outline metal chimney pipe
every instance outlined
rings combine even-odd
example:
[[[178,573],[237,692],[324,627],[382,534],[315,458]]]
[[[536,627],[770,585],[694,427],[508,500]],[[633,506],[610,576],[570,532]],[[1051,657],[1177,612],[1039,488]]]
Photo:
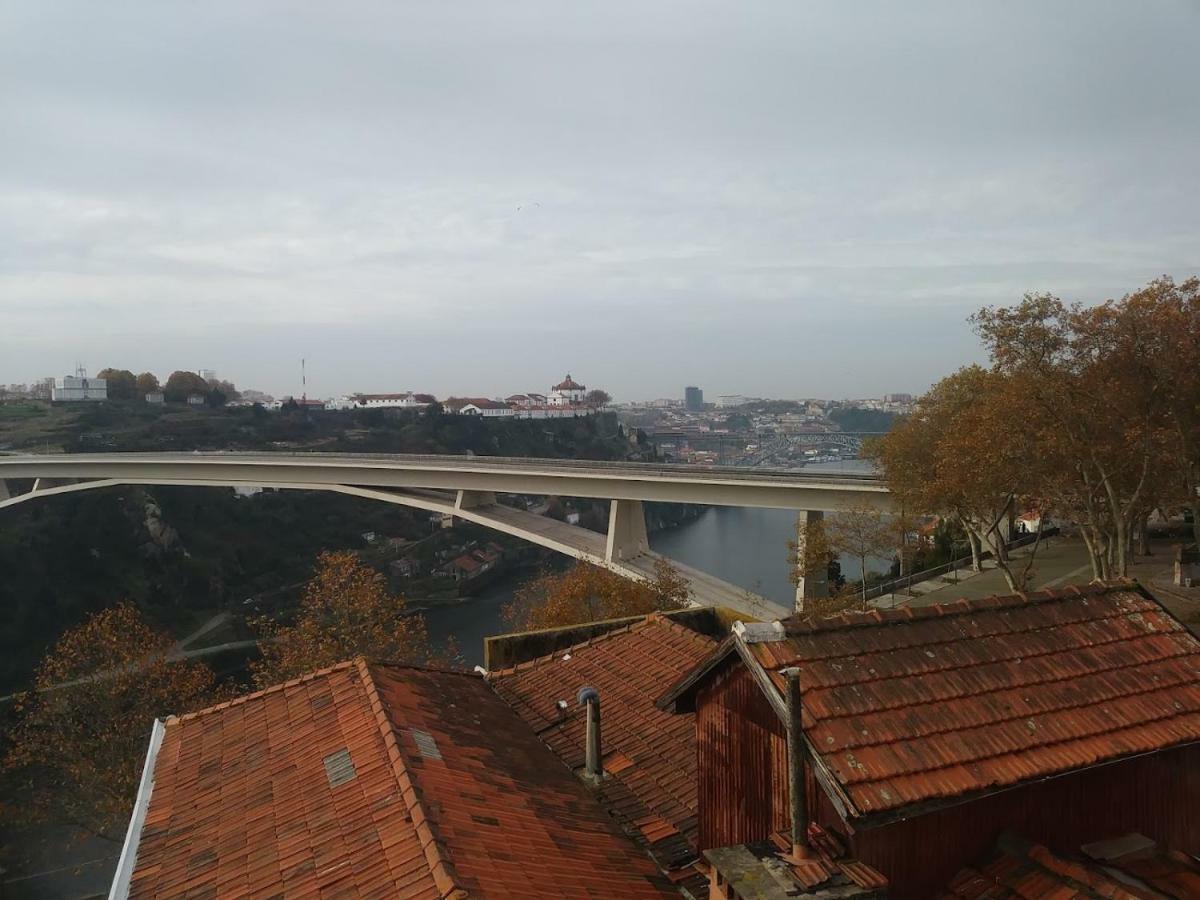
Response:
[[[790,667],[781,671],[786,679],[787,689],[787,734],[792,854],[794,859],[805,859],[811,856],[808,844],[807,833],[809,818],[804,770],[806,755],[802,723],[802,699],[800,683],[800,668]]]
[[[603,778],[600,709],[600,695],[594,687],[584,686],[579,689],[577,696],[578,705],[586,707],[586,772],[589,777],[597,779]]]

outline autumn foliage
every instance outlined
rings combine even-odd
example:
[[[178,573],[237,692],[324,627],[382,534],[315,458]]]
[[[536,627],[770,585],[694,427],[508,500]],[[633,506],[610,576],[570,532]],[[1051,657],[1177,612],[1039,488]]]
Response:
[[[430,656],[429,640],[423,616],[407,614],[405,598],[389,592],[383,575],[362,563],[354,553],[344,551],[321,553],[313,579],[305,587],[299,613],[290,626],[262,619],[256,623],[261,633],[260,647],[263,657],[251,666],[255,682],[262,688],[359,655],[393,661],[427,661]]]
[[[202,663],[169,659],[173,639],[149,626],[132,604],[124,603],[92,616],[82,625],[65,633],[40,664],[32,690],[20,698],[16,724],[9,737],[10,746],[3,762],[9,782],[17,787],[16,807],[5,812],[23,819],[73,825],[94,834],[119,840],[135,798],[154,719],[188,712],[225,699],[227,690],[218,686],[213,672]]]
[[[655,576],[647,582],[635,582],[611,571],[589,563],[578,562],[564,571],[543,573],[521,586],[504,610],[505,618],[516,628],[526,630],[560,627],[608,619],[649,614],[654,611],[679,609],[687,606],[690,590],[687,580],[663,558],[655,562]]]
[[[1200,539],[1200,280],[1193,278],[1178,285],[1165,276],[1122,298],[1090,307],[1035,293],[1014,306],[982,309],[972,320],[992,360],[990,368],[968,367],[942,380],[919,401],[917,411],[879,442],[875,450],[893,493],[909,508],[940,513],[964,525],[975,550],[987,545],[1014,589],[1023,588],[1030,572],[1013,567],[1005,556],[1004,533],[1009,518],[1028,509],[1076,522],[1089,551],[1094,578],[1126,575],[1136,533],[1145,534],[1147,518],[1156,509],[1191,508]]]

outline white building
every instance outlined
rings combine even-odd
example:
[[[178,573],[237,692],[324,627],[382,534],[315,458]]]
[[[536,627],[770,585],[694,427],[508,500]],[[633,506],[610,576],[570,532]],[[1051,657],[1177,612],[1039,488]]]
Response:
[[[563,381],[553,387],[547,398],[548,404],[556,406],[565,406],[582,405],[585,401],[586,387],[574,381],[568,373]]]
[[[514,407],[525,408],[531,408],[547,405],[547,396],[531,392],[529,393],[516,394],[505,398],[505,402]]]
[[[519,419],[554,419],[593,415],[598,412],[595,408],[588,406],[552,406],[547,404],[538,406],[522,406],[513,408],[513,415]]]
[[[721,395],[716,398],[715,405],[718,408],[727,408],[743,406],[750,402],[750,398],[743,395]]]
[[[217,376],[216,370],[202,368],[196,373],[207,382],[215,381]]]
[[[106,379],[100,378],[88,378],[81,369],[76,375],[63,377],[55,379],[50,398],[55,402],[107,401],[107,388]]]
[[[400,393],[367,394],[359,393],[343,397],[334,402],[333,408],[339,409],[360,408],[382,408],[421,409],[437,401],[431,394],[415,393],[410,391]]]
[[[486,418],[496,418],[513,417],[514,409],[505,402],[477,398],[473,398],[457,410],[460,415],[477,415]]]

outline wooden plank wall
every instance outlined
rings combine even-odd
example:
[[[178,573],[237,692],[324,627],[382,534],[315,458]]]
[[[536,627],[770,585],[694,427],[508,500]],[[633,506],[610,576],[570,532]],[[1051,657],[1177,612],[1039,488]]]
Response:
[[[728,846],[767,838],[773,831],[789,827],[786,737],[783,725],[745,666],[736,665],[713,678],[697,697],[698,797],[699,842],[702,849]]]
[[[1134,759],[996,794],[878,828],[857,830],[843,822],[810,775],[808,779],[811,816],[827,829],[848,838],[851,853],[890,877],[892,900],[922,900],[938,894],[958,871],[987,855],[1001,831],[1010,830],[1063,852],[1074,852],[1081,844],[1138,831],[1176,849],[1200,855],[1200,745]],[[716,675],[697,697],[698,815],[700,849],[706,849],[762,840],[790,825],[785,728],[744,665],[736,665]]]
[[[1138,831],[1176,850],[1200,854],[1200,747],[1194,746],[1143,757],[993,795],[880,828],[861,831],[852,838],[853,853],[889,877],[891,900],[923,900],[938,895],[955,873],[985,857],[1005,829],[1065,853],[1077,852],[1079,845]]]

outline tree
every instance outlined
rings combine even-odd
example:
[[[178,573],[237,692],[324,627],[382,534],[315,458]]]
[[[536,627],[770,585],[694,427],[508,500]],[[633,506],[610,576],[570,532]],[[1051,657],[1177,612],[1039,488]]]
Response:
[[[136,390],[139,398],[144,398],[146,394],[157,392],[160,390],[160,384],[158,378],[153,373],[147,372],[143,372],[136,377]]]
[[[588,391],[585,397],[585,402],[590,406],[597,408],[603,407],[610,403],[612,398],[606,391],[597,388]]]
[[[660,558],[655,563],[653,578],[645,582],[635,582],[607,569],[581,561],[563,571],[542,573],[520,587],[502,613],[517,628],[528,630],[560,627],[615,618],[643,615],[653,612],[685,608],[690,594],[690,584],[669,562]]]
[[[1133,314],[1127,298],[1087,309],[1079,304],[1068,305],[1052,295],[1031,295],[1012,308],[984,308],[972,318],[991,355],[994,369],[1019,380],[1027,400],[1028,417],[1018,424],[1017,434],[1030,432],[1032,423],[1041,422],[1037,450],[1050,495],[1079,522],[1096,578],[1127,575],[1134,525],[1148,505],[1156,467],[1168,464],[1163,452],[1167,421],[1167,397],[1150,361],[1162,351],[1166,337],[1160,325]]]
[[[170,375],[164,387],[165,400],[172,402],[186,402],[189,396],[194,393],[208,394],[210,389],[208,383],[196,373],[187,371],[177,370]]]
[[[424,617],[407,613],[404,597],[388,592],[384,575],[363,564],[353,552],[324,552],[318,557],[316,571],[304,589],[300,610],[293,624],[285,625],[262,618],[254,623],[260,631],[261,660],[250,665],[257,686],[265,687],[359,655],[390,661],[427,661],[431,654]]]
[[[226,402],[240,400],[241,394],[232,382],[222,379],[211,379],[207,382],[209,389],[209,404],[215,406],[222,405]],[[218,394],[222,399],[218,401]]]
[[[111,399],[118,400],[131,400],[137,397],[137,380],[133,373],[127,370],[104,368],[97,374],[98,378],[106,379],[107,396]]]
[[[1152,470],[1151,477],[1166,475],[1167,480],[1151,492],[1158,501],[1185,506],[1192,511],[1194,541],[1200,543],[1200,364],[1200,278],[1193,277],[1177,285],[1168,276],[1153,281],[1144,288],[1124,297],[1119,304],[1122,315],[1130,323],[1126,330],[1125,357],[1120,363],[1128,365],[1128,353],[1138,347],[1137,336],[1152,335],[1156,343],[1137,363],[1148,368],[1147,373],[1161,399],[1163,415],[1160,451],[1169,462]],[[1142,534],[1146,517],[1152,507],[1153,501],[1143,502]]]
[[[1020,505],[1022,509],[1047,489],[1043,479],[1046,437],[1051,431],[1030,401],[1025,383],[1011,375],[972,365],[944,378],[917,401],[915,413],[901,420],[887,435],[867,447],[881,466],[890,490],[903,510],[940,514],[959,524],[968,534],[975,569],[979,570],[982,547],[988,547],[1013,591],[1023,590],[1031,570],[1027,564],[1023,575],[1012,568],[1007,557],[1007,517]]]
[[[171,638],[148,625],[131,603],[123,603],[92,616],[80,626],[65,633],[39,665],[33,690],[18,700],[18,717],[3,766],[21,782],[21,800],[31,820],[70,824],[111,840],[120,840],[134,799],[154,718],[189,712],[226,699],[230,691],[218,687],[213,672],[200,662],[170,660]]]
[[[753,423],[750,417],[743,413],[733,413],[726,417],[725,424],[730,431],[737,432],[745,432],[750,431],[753,427]]]
[[[884,518],[877,509],[867,506],[855,506],[831,516],[825,526],[828,548],[835,554],[844,554],[855,558],[859,561],[862,574],[861,587],[861,600],[864,609],[867,604],[868,561],[889,550],[891,543]]]

